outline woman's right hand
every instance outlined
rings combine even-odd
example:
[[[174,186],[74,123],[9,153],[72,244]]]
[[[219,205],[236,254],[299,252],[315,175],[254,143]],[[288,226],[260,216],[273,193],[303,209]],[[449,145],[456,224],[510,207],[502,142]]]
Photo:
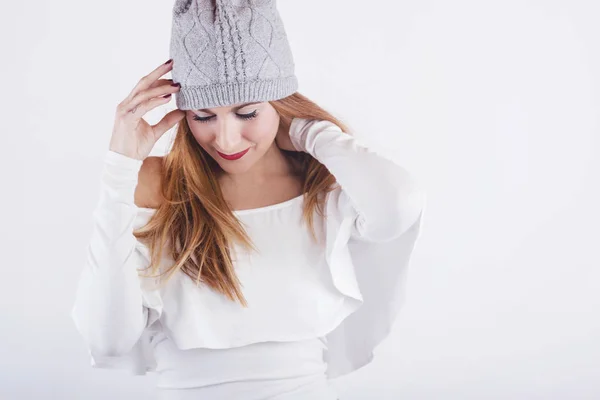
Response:
[[[170,102],[171,94],[180,90],[180,84],[173,84],[172,80],[158,79],[172,69],[173,61],[169,62],[161,65],[148,75],[144,76],[133,89],[126,99],[121,102],[117,107],[112,135],[109,146],[109,150],[119,153],[128,157],[143,160],[148,156],[159,138],[185,116],[185,111],[176,109],[168,113],[155,125],[150,125],[142,118],[146,113],[160,105]]]

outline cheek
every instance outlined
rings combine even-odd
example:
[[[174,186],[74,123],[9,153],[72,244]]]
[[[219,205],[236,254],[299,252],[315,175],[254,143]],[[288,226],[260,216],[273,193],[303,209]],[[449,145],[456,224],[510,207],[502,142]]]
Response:
[[[275,118],[266,118],[260,121],[256,121],[257,123],[247,127],[244,131],[247,134],[244,136],[250,140],[257,143],[264,142],[271,142],[276,136],[279,126],[279,120]]]
[[[209,132],[207,129],[203,129],[198,122],[195,121],[188,117],[188,125],[193,136],[198,143],[203,144],[209,142],[210,136]]]
[[[269,129],[263,126],[257,126],[248,127],[243,130],[243,136],[245,140],[253,143],[259,146],[270,141],[272,137],[271,133]]]

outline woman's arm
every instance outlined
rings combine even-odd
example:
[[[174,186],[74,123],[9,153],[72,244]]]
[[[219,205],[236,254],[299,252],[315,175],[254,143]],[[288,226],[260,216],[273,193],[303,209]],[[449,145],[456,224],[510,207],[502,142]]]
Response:
[[[417,220],[425,201],[425,194],[419,187],[408,171],[393,161],[360,144],[355,137],[342,131],[340,127],[326,120],[314,120],[294,118],[290,126],[290,139],[297,150],[307,152],[324,165],[336,179],[358,213],[353,227],[352,236],[361,240],[376,242],[392,240],[402,234]]]
[[[109,150],[106,155],[102,173],[100,199],[93,213],[93,230],[87,249],[87,258],[77,286],[75,303],[72,309],[72,317],[78,330],[82,335],[92,354],[96,356],[117,356],[125,354],[133,347],[145,328],[149,310],[143,306],[141,286],[136,269],[147,265],[147,260],[136,248],[137,239],[133,235],[133,227],[138,208],[134,203],[134,195],[138,180],[138,173],[144,161],[131,158]]]

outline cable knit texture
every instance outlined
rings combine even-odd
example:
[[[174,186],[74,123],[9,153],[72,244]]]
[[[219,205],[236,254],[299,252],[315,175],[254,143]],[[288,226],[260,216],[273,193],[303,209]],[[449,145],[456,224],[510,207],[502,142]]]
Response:
[[[177,0],[173,8],[173,18],[170,49],[170,55],[174,60],[172,75],[174,82],[181,83],[181,90],[175,95],[177,107],[182,110],[215,107],[254,101],[276,100],[292,94],[298,89],[298,82],[294,72],[294,61],[283,24],[277,9],[275,0]]]

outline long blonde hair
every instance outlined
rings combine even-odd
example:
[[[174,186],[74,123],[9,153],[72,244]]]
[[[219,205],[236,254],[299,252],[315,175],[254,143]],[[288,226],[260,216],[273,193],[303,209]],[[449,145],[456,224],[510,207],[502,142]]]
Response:
[[[151,256],[149,268],[154,277],[168,274],[165,284],[178,271],[182,271],[198,284],[202,282],[214,290],[247,307],[232,261],[229,246],[234,239],[247,248],[256,249],[240,222],[234,215],[224,199],[217,178],[223,171],[216,161],[199,145],[191,133],[187,119],[183,118],[178,124],[172,148],[163,158],[161,173],[161,193],[163,200],[147,224],[134,232],[134,236],[149,247]],[[325,167],[308,153],[282,150],[296,169],[303,182],[304,203],[303,217],[311,231],[312,237],[316,240],[312,216],[315,211],[324,218],[324,201],[326,193],[335,189],[336,179]],[[334,123],[347,133],[349,129],[343,123],[298,91],[285,98],[269,102],[280,115],[280,129],[288,131],[293,117],[326,120]],[[157,276],[163,251],[167,246],[175,263]]]

